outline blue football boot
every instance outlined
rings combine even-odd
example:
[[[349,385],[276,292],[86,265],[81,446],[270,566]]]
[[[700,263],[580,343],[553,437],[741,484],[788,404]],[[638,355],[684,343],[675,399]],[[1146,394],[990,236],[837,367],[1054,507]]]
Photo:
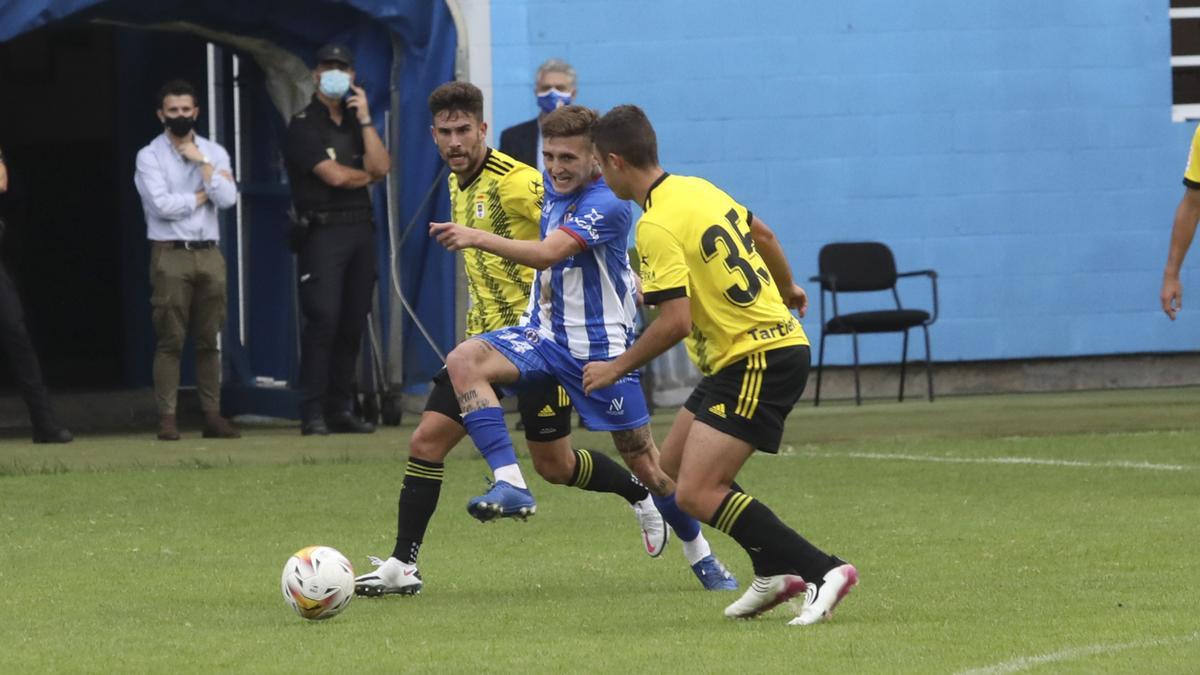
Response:
[[[486,494],[470,499],[467,505],[468,514],[482,522],[486,522],[499,518],[519,518],[523,520],[536,513],[536,503],[530,491],[525,488],[518,488],[505,481],[495,481],[491,486]]]
[[[714,591],[719,590],[737,590],[738,586],[737,580],[716,557],[710,554],[691,566],[693,571],[706,590]]]

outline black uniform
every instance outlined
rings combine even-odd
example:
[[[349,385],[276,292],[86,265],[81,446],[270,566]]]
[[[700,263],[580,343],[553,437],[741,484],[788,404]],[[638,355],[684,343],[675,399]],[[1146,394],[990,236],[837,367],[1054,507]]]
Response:
[[[0,261],[0,351],[7,356],[21,393],[28,407],[33,428],[33,441],[38,442],[70,442],[72,435],[58,424],[52,411],[47,391],[43,379],[39,361],[26,326],[24,312],[15,286],[4,265]],[[2,242],[6,227],[4,220],[0,217],[0,242]],[[4,163],[4,153],[0,150],[0,164]]]
[[[298,243],[300,304],[305,321],[302,337],[300,380],[303,398],[302,416],[307,420],[319,419],[323,412],[347,411],[353,395],[353,374],[377,275],[377,258],[370,198],[367,188],[343,189],[329,186],[313,172],[315,165],[330,158],[345,166],[362,170],[365,151],[362,128],[353,110],[345,110],[340,125],[334,124],[325,105],[314,96],[313,101],[290,121],[285,144],[285,157],[295,208],[300,220],[307,223],[306,233]]]

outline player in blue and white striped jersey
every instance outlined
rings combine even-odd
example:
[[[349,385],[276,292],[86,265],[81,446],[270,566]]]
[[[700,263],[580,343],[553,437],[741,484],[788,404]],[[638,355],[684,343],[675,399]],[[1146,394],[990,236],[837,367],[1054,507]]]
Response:
[[[547,268],[536,271],[529,305],[523,318],[526,325],[537,330],[542,338],[551,340],[568,350],[573,358],[585,360],[610,360],[620,355],[632,341],[636,313],[634,276],[629,263],[626,246],[632,224],[630,203],[616,198],[601,176],[566,194],[558,192],[552,176],[544,176],[544,203],[541,221],[541,238],[545,240],[556,231],[563,232],[578,244],[579,252]]]
[[[650,434],[648,410],[636,371],[607,387],[584,394],[581,368],[590,361],[615,359],[632,343],[635,315],[635,280],[625,248],[632,222],[629,203],[615,197],[600,175],[593,156],[589,131],[597,113],[579,106],[565,106],[543,119],[544,195],[540,242],[516,241],[450,223],[431,223],[431,235],[449,250],[477,248],[538,270],[522,325],[480,334],[460,344],[447,358],[447,369],[463,414],[464,426],[484,457],[512,457],[512,447],[493,386],[514,390],[555,380],[566,390],[588,429],[610,431],[623,460],[654,497],[655,505],[683,542],[685,557],[707,590],[736,590],[737,582],[713,555],[696,522],[674,503],[675,484],[658,463],[658,450]],[[468,502],[468,510],[480,520],[531,512],[534,501],[527,488],[518,488],[501,479],[502,471],[493,466],[498,480],[489,492]],[[534,457],[534,462],[578,462],[568,451],[558,458]]]

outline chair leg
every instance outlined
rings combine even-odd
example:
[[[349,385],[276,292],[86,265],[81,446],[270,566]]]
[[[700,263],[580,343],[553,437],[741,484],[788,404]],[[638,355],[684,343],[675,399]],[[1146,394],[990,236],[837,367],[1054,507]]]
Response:
[[[908,342],[909,333],[906,328],[903,333],[902,357],[900,367],[900,371],[899,394],[898,401],[903,403],[904,396],[906,369],[906,362]]]
[[[819,351],[817,371],[817,379],[814,400],[814,407],[819,406],[821,386],[821,380],[823,368],[823,355],[825,339],[826,335],[823,329],[819,343]]]
[[[858,338],[857,333],[852,333],[853,341],[854,372],[855,386],[855,395],[856,405],[861,405],[860,381],[859,368],[859,359]]]
[[[930,342],[928,330],[928,326],[923,326],[925,346],[926,358],[925,368],[926,370],[928,390],[928,397],[930,402],[934,402],[934,393],[933,380],[931,368]]]

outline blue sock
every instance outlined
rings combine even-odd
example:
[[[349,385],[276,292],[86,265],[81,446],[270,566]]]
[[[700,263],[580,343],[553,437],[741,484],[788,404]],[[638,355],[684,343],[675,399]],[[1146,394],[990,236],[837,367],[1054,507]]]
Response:
[[[681,541],[693,541],[700,533],[700,522],[680,509],[676,503],[675,494],[673,493],[666,497],[653,496],[653,500],[664,519],[672,528]]]
[[[517,463],[515,452],[504,420],[502,408],[498,407],[488,407],[467,413],[463,418],[464,425],[472,440],[493,471],[501,467]]]

